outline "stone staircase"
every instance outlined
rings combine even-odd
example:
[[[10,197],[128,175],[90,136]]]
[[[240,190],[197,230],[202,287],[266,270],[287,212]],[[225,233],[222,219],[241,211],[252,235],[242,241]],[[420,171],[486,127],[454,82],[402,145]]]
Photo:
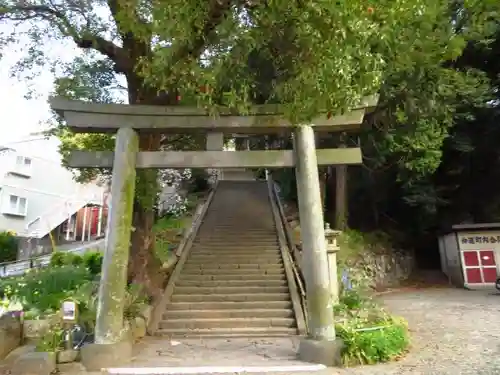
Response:
[[[297,334],[297,327],[270,203],[266,182],[256,181],[220,181],[210,206],[174,287],[173,293],[158,327],[157,334],[173,337],[181,337],[284,336]]]

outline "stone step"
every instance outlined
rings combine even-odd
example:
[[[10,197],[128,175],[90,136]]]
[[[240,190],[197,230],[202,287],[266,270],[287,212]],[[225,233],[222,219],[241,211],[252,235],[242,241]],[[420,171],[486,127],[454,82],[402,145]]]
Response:
[[[264,231],[256,231],[250,232],[243,228],[238,229],[238,228],[227,229],[215,228],[211,228],[207,229],[203,228],[197,233],[201,237],[207,237],[226,236],[224,235],[233,236],[245,236],[251,238],[259,237],[260,238],[276,238],[276,232],[275,228]]]
[[[244,271],[240,269],[214,269],[210,270],[198,269],[190,269],[182,271],[184,275],[205,275],[209,276],[230,275],[257,275],[261,276],[266,275],[284,275],[284,271],[282,269],[274,268],[268,269],[245,269]]]
[[[240,247],[248,247],[252,248],[264,246],[278,246],[280,242],[276,239],[249,239],[237,237],[223,236],[219,238],[206,238],[200,237],[193,241],[194,244],[206,245],[211,246]]]
[[[201,246],[192,247],[190,252],[191,256],[196,255],[210,255],[227,256],[231,256],[236,254],[247,255],[254,255],[258,254],[265,255],[271,255],[282,254],[278,247],[272,248],[247,249],[233,249],[226,248],[212,249],[208,249],[200,245]]]
[[[225,236],[238,237],[253,239],[267,238],[265,239],[277,238],[276,232],[275,230],[267,232],[249,232],[245,230],[244,231],[238,230],[226,230],[222,231],[212,230],[213,231],[203,233],[199,233],[200,237],[209,238],[213,238]]]
[[[239,281],[265,280],[270,281],[281,281],[286,280],[286,276],[284,272],[283,273],[271,274],[250,274],[246,273],[242,274],[241,273],[235,274],[200,274],[189,274],[181,273],[179,280],[192,281],[202,282],[211,281],[232,281],[230,280]]]
[[[240,253],[236,251],[232,255],[228,255],[225,257],[218,254],[214,251],[207,255],[194,253],[189,257],[198,260],[205,260],[209,261],[214,259],[219,260],[233,261],[236,262],[239,260],[252,260],[252,259],[256,261],[260,260],[267,261],[271,261],[275,260],[277,261],[281,260],[281,255],[278,251],[274,254],[267,254],[258,252],[252,253]]]
[[[203,221],[199,231],[218,229],[225,230],[223,229],[237,230],[243,233],[264,233],[273,234],[276,228],[276,224],[275,224],[273,219],[270,221],[266,220],[266,221],[257,223],[253,221],[252,226],[247,225],[247,221],[240,221],[240,219],[249,219],[245,217],[237,219],[239,220],[228,222],[230,221],[223,222],[220,214],[215,214],[215,217],[206,217]]]
[[[161,329],[155,332],[155,335],[159,336],[182,337],[209,337],[214,338],[221,337],[219,338],[230,337],[279,337],[297,335],[297,328],[277,327],[269,327],[265,328],[247,327],[244,328],[224,328],[202,329],[194,329],[190,330],[178,329]]]
[[[272,257],[266,258],[256,257],[252,258],[250,257],[246,258],[238,257],[226,257],[226,259],[218,258],[198,257],[194,257],[185,264],[196,265],[211,265],[213,269],[216,265],[242,265],[246,264],[265,265],[269,264],[282,266],[282,262],[281,257]]]
[[[256,243],[246,244],[233,242],[229,242],[224,243],[202,242],[197,242],[193,243],[193,249],[198,250],[204,250],[208,252],[215,252],[219,250],[229,252],[240,252],[242,253],[246,252],[254,254],[257,254],[266,252],[279,251],[280,248],[278,243],[262,243],[258,244]]]
[[[235,246],[246,247],[253,247],[267,246],[271,245],[278,246],[279,242],[277,238],[273,239],[269,239],[249,240],[245,239],[231,238],[225,236],[218,239],[206,239],[199,237],[192,243],[197,244],[205,245],[216,246],[222,246],[231,247]]]
[[[271,287],[280,286],[288,286],[286,279],[278,280],[222,280],[217,281],[211,280],[184,280],[180,279],[182,280],[177,281],[175,285],[178,286],[203,287],[220,287],[224,286],[231,287],[263,286]]]
[[[216,267],[187,267],[189,268],[184,268],[183,273],[186,275],[207,275],[211,276],[224,275],[254,275],[267,276],[265,275],[280,276],[285,275],[285,269],[276,267],[260,268],[248,268],[226,267],[222,268]]]
[[[260,309],[292,309],[292,304],[290,300],[285,301],[254,301],[232,302],[197,302],[193,303],[187,302],[178,302],[170,303],[167,309],[168,311],[187,310],[222,310],[229,309],[227,310],[243,309],[247,310]]]
[[[271,212],[261,212],[254,210],[245,214],[231,216],[226,213],[216,209],[212,211],[210,216],[207,217],[202,221],[217,227],[239,227],[241,228],[246,227],[250,229],[261,229],[274,228],[276,224],[275,223]],[[244,207],[238,207],[239,210],[244,210]],[[255,224],[250,226],[249,224]]]
[[[185,329],[189,330],[194,329],[231,328],[245,328],[252,327],[257,328],[278,327],[295,328],[296,326],[295,318],[257,318],[224,318],[216,319],[218,318],[210,319],[171,319],[167,321],[159,321],[159,329]]]
[[[213,266],[218,265],[224,266],[225,265],[267,265],[282,266],[282,260],[280,256],[267,257],[251,256],[247,257],[239,256],[199,256],[195,255],[190,258],[185,264],[207,265],[209,264]]]
[[[211,223],[206,220],[204,220],[200,228],[199,233],[202,234],[210,234],[218,232],[228,232],[232,233],[234,232],[244,234],[249,234],[270,235],[276,235],[276,228],[274,224],[272,225],[262,226],[256,227],[255,225],[251,227],[245,224],[239,224],[223,225],[217,222]]]
[[[260,254],[264,255],[268,253],[279,253],[279,247],[277,244],[273,245],[265,245],[255,246],[253,245],[247,246],[236,244],[229,244],[216,245],[196,243],[193,246],[192,250],[198,252],[200,251],[205,252],[212,254],[216,253],[219,251],[223,253],[240,253],[244,254],[246,253],[254,255],[255,254]]]
[[[174,294],[241,294],[246,293],[244,294],[277,293],[288,293],[288,286],[233,286],[211,287],[185,286],[177,286],[174,290]]]
[[[247,294],[249,293],[239,294],[184,294],[174,293],[172,297],[172,302],[188,302],[192,303],[197,302],[250,302],[273,301],[290,301],[290,296],[288,292],[284,293],[255,293]]]
[[[276,263],[260,263],[253,261],[250,259],[244,262],[246,263],[241,262],[237,263],[223,262],[218,262],[216,261],[212,263],[201,262],[197,262],[193,260],[188,261],[184,266],[184,269],[189,269],[196,268],[206,270],[210,269],[214,270],[225,269],[232,269],[237,268],[242,270],[251,269],[263,269],[265,270],[271,268],[283,268],[283,263],[277,260]]]
[[[206,309],[192,310],[167,310],[163,315],[163,321],[169,321],[175,319],[221,319],[244,318],[287,318],[294,319],[294,314],[292,309],[269,309],[228,309],[212,310]]]

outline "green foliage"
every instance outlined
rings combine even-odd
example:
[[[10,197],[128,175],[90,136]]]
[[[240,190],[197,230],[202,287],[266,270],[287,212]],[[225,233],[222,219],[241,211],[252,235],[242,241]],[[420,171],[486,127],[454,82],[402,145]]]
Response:
[[[30,311],[39,316],[52,313],[59,310],[61,302],[72,295],[72,292],[92,278],[92,277],[86,268],[82,266],[63,265],[56,267],[48,267],[31,271],[21,276],[0,279],[0,290],[10,301],[19,302],[23,305],[25,311]]]
[[[207,171],[202,169],[196,169],[192,170],[192,176],[188,184],[188,189],[189,193],[195,193],[204,192],[208,190],[210,186],[208,180],[209,177]]]
[[[406,322],[389,314],[373,301],[365,291],[343,288],[340,293],[339,302],[334,308],[337,323],[336,328],[337,336],[343,340],[344,346],[342,353],[342,359],[345,366],[369,364],[392,361],[401,357],[409,347],[409,335]]]
[[[18,241],[14,233],[8,231],[0,232],[0,263],[4,262],[15,261],[17,258],[18,245]]]
[[[97,295],[99,287],[99,283],[94,281],[90,281],[84,284],[83,284],[72,293],[72,298],[78,305],[79,316],[78,317],[78,322],[89,332],[93,332],[95,325],[97,306]],[[142,286],[135,284],[130,284],[127,288],[124,303],[124,318],[128,319],[132,319],[139,316],[146,305],[148,301],[143,289]]]
[[[148,299],[144,292],[143,287],[138,284],[130,284],[127,289],[125,298],[124,309],[124,317],[128,319],[132,319],[141,315],[143,309],[147,304]]]
[[[155,253],[157,258],[163,263],[168,260],[174,247],[179,241],[179,237],[182,233],[182,230],[188,222],[187,217],[180,217],[166,216],[157,220],[153,228],[153,231],[155,235]]]
[[[97,275],[101,273],[102,264],[103,260],[103,255],[101,252],[97,251],[88,251],[90,252],[86,252],[83,256],[83,263],[88,270],[92,275]]]
[[[340,245],[339,260],[339,303],[333,308],[337,319],[336,329],[338,335],[344,342],[344,347],[342,351],[342,359],[345,366],[380,363],[395,360],[402,356],[406,351],[409,345],[409,336],[406,324],[403,320],[393,317],[378,305],[370,296],[374,286],[373,279],[374,270],[370,269],[362,260],[369,254],[379,251],[384,251],[392,248],[390,240],[386,234],[379,232],[365,234],[357,231],[347,230],[339,238]],[[344,279],[345,274],[348,278]]]
[[[83,264],[83,257],[78,254],[72,252],[56,251],[52,253],[50,261],[50,266],[54,267],[69,266],[69,265],[78,266]]]
[[[201,104],[213,107],[216,103],[242,108],[255,97],[255,79],[246,68],[250,57],[257,54],[263,57],[274,74],[270,75],[269,83],[271,87],[268,97],[290,104],[286,114],[290,117],[310,117],[322,110],[329,109],[339,112],[358,103],[362,96],[378,91],[385,69],[395,55],[404,55],[416,49],[414,36],[417,32],[424,44],[438,17],[445,18],[448,13],[448,2],[442,1],[431,4],[426,1],[379,1],[371,7],[362,1],[336,2],[305,2],[292,5],[285,1],[275,1],[262,6],[256,3],[249,9],[232,4],[235,10],[227,14],[216,33],[204,40],[213,45],[215,58],[209,60],[209,69],[199,65],[195,59],[182,64],[176,64],[179,51],[176,47],[154,49],[152,58],[141,62],[142,72],[153,85],[165,89],[174,85],[181,88],[184,95],[196,95],[201,84],[210,85],[213,94],[197,95]],[[153,9],[153,15],[159,19],[177,19],[175,23],[158,23],[153,26],[153,33],[166,42],[174,40],[180,44],[190,44],[200,36],[198,30],[192,30],[192,24],[202,24],[209,11],[209,6],[196,2],[167,3]],[[134,24],[133,30],[143,34],[143,24]],[[248,23],[240,22],[243,14]],[[448,35],[442,34],[443,41]],[[232,78],[228,83],[227,76]]]
[[[50,265],[51,267],[74,266],[83,266],[93,275],[97,275],[100,273],[102,264],[103,256],[101,252],[97,251],[88,251],[82,256],[78,254],[70,252],[56,251],[51,254]]]
[[[372,364],[391,361],[399,359],[407,350],[410,343],[407,325],[403,320],[394,318],[389,318],[378,326],[367,327],[365,322],[354,321],[344,325],[340,324],[336,326],[338,337],[342,339],[345,345],[342,351],[342,359],[345,366]]]
[[[360,309],[363,305],[365,301],[363,297],[360,293],[353,290],[345,290],[344,288],[343,292],[339,298],[339,306],[340,306],[349,310],[356,310]]]
[[[36,351],[41,352],[56,353],[64,349],[64,336],[65,332],[61,325],[58,323],[56,324],[52,324],[49,330],[42,335],[37,342],[36,347]]]

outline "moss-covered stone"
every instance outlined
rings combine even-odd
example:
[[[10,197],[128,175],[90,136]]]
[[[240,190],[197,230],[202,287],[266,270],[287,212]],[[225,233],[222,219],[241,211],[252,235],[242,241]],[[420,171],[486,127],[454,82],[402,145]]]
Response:
[[[308,299],[309,331],[310,338],[323,340],[334,339],[335,337],[335,328],[333,323],[333,309],[332,296],[329,287],[324,287],[314,286],[307,294]]]
[[[130,238],[131,237],[133,208],[136,177],[135,163],[138,150],[138,138],[136,132],[132,129],[120,129],[117,134],[115,152],[115,158],[113,170],[111,193],[112,198],[109,216],[109,230],[103,263],[96,323],[96,344],[111,344],[119,342],[124,333],[123,317],[127,270],[129,258]]]

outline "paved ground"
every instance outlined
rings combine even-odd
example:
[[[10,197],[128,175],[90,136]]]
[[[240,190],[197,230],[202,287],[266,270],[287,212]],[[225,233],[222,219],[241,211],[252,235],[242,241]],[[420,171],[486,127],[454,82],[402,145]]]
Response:
[[[413,339],[412,350],[401,362],[353,369],[343,369],[339,373],[343,375],[418,375],[479,375],[500,374],[500,296],[493,291],[480,292],[445,288],[447,289],[425,289],[417,291],[389,294],[381,296],[388,309],[406,318],[410,325]]]
[[[329,375],[478,375],[500,374],[500,296],[489,292],[475,292],[447,288],[443,289],[427,289],[386,294],[380,297],[389,309],[395,313],[405,317],[409,322],[413,337],[412,352],[401,362],[347,369],[334,369],[308,374]],[[268,366],[283,365],[287,366],[301,364],[295,359],[296,343],[293,339],[213,340],[181,340],[174,342],[150,338],[137,348],[138,352],[132,366],[243,366]],[[65,372],[69,375],[76,372]]]

